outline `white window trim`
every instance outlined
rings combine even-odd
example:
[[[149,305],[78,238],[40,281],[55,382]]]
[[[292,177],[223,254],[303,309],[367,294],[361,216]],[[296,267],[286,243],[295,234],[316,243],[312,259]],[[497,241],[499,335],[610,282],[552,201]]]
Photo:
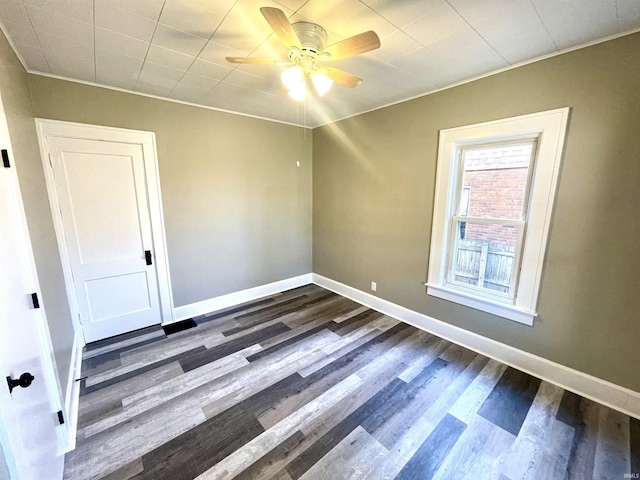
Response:
[[[427,286],[428,294],[532,326],[537,313],[537,303],[550,222],[563,150],[569,111],[569,107],[473,125],[448,129],[440,131],[434,209]],[[446,282],[446,260],[450,231],[449,224],[454,215],[455,197],[448,194],[455,185],[458,172],[458,152],[462,147],[483,142],[496,142],[538,136],[537,155],[534,165],[534,175],[530,194],[526,233],[520,263],[521,269],[515,299],[500,300],[474,294],[450,287]]]

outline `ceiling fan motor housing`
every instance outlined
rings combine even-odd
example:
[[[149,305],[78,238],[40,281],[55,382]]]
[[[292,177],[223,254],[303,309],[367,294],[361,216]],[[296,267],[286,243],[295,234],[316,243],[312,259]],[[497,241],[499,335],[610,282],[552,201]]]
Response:
[[[328,35],[325,29],[321,26],[314,23],[301,21],[292,24],[293,29],[301,44],[301,50],[296,47],[291,47],[289,53],[289,60],[306,70],[312,69],[319,58],[326,44]]]

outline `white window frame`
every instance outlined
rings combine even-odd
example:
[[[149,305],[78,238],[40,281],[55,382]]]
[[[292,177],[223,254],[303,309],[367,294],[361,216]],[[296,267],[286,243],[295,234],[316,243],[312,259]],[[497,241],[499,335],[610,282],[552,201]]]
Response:
[[[450,185],[450,192],[453,210],[449,227],[450,231],[447,248],[448,259],[445,283],[456,289],[467,290],[472,295],[477,295],[500,301],[505,298],[514,300],[517,289],[518,273],[528,214],[528,209],[533,173],[535,169],[535,161],[537,154],[537,147],[538,135],[527,138],[518,137],[516,141],[511,140],[495,142],[466,143],[456,150],[456,181]],[[513,219],[469,216],[468,212],[469,204],[467,204],[467,213],[463,214],[461,202],[462,192],[467,187],[463,187],[465,151],[485,148],[520,145],[532,145],[531,157],[529,164],[521,215],[520,219]],[[464,222],[476,224],[482,223],[486,224],[518,227],[518,232],[511,272],[511,280],[508,292],[504,292],[488,290],[480,285],[465,284],[454,279],[458,273],[454,272],[457,259],[456,243],[457,243],[457,222]],[[460,199],[457,197],[460,192]]]
[[[427,286],[427,294],[464,305],[531,326],[537,314],[537,303],[550,222],[564,145],[569,111],[569,107],[440,131],[435,196]],[[537,153],[531,164],[531,183],[526,216],[526,229],[519,261],[520,273],[511,281],[516,282],[513,298],[458,286],[447,281],[449,250],[456,220],[467,219],[456,215],[457,201],[456,195],[462,167],[460,157],[461,150],[472,145],[517,141],[532,138],[537,138]]]

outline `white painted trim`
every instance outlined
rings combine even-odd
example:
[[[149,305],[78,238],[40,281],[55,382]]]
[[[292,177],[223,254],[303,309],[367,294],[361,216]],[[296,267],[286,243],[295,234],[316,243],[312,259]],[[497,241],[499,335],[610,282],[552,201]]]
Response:
[[[77,83],[81,84],[135,95],[193,107],[216,111],[223,113],[251,118],[259,120],[265,121],[303,128],[313,129],[314,127],[299,124],[246,113],[229,110],[206,105],[189,102],[182,100],[169,98],[137,91],[130,90],[126,89],[68,77],[55,74],[26,69],[29,74]],[[212,84],[215,84],[219,81],[212,79]],[[280,100],[285,100],[281,96]]]
[[[520,309],[512,305],[491,300],[487,298],[479,297],[468,295],[461,291],[453,290],[443,286],[427,284],[427,294],[456,303],[462,304],[480,310],[511,320],[531,326],[538,313]]]
[[[80,330],[75,332],[73,348],[65,400],[65,415],[67,430],[65,441],[66,452],[74,450],[76,445],[76,439],[80,391],[80,382],[75,380],[80,378],[81,374],[82,358],[82,352],[85,345],[84,338]]]
[[[13,51],[26,73],[32,73],[28,67],[27,64],[15,45],[14,41],[8,33],[3,23],[0,21],[0,29],[4,35],[4,36],[11,47]]]
[[[212,298],[210,299],[174,308],[174,322],[213,312],[218,310],[278,293],[312,283],[312,274],[308,273],[294,277],[255,287]]]
[[[61,264],[63,272],[63,277],[65,281],[65,289],[71,315],[71,319],[75,332],[83,332],[79,319],[79,311],[73,287],[73,280],[68,253],[65,247],[67,243],[62,226],[61,212],[57,206],[57,197],[55,193],[55,182],[51,169],[45,164],[48,157],[48,152],[41,137],[42,133],[36,120],[36,125],[38,137],[40,153],[42,161],[49,202],[50,205],[59,254],[61,259]]]
[[[409,97],[399,100],[393,101],[389,103],[356,113],[315,125],[311,128],[317,128],[378,110],[413,100],[463,85],[524,66],[561,55],[593,46],[640,32],[640,28],[636,28],[624,32],[618,33],[605,37],[544,55],[527,60],[483,74],[451,84]],[[38,73],[30,71],[28,73]]]
[[[46,139],[49,136],[130,143],[142,146],[143,150],[150,215],[154,246],[154,254],[157,276],[162,322],[171,322],[173,318],[173,299],[168,261],[158,166],[158,157],[154,132],[141,131],[36,118],[35,122],[48,195],[63,271],[67,296],[75,331],[83,331],[79,319],[79,311],[74,290],[71,267],[57,195],[54,176],[49,161],[49,151]]]
[[[535,315],[549,229],[569,116],[569,107],[551,110],[459,127],[441,130],[439,136],[436,183],[432,225],[432,239],[429,255],[428,282],[428,294],[523,323],[531,325]],[[533,173],[527,210],[526,228],[527,234],[516,254],[515,263],[519,257],[520,270],[517,287],[512,299],[506,297],[503,301],[488,293],[471,291],[455,284],[450,277],[453,257],[451,236],[455,234],[453,226],[458,193],[462,179],[462,150],[469,146],[501,142],[532,137],[537,138],[537,153],[532,167]]]
[[[333,280],[314,273],[312,275],[313,283],[399,320],[520,370],[539,378],[631,416],[640,419],[640,393],[573,369],[541,357],[463,329],[426,315],[414,311]]]

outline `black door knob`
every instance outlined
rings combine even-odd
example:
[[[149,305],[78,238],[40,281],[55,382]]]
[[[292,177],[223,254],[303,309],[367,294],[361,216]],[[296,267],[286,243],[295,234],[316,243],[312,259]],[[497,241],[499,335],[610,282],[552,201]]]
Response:
[[[13,379],[9,376],[6,377],[10,392],[11,393],[14,388],[18,386],[25,388],[29,387],[32,383],[35,377],[28,372],[24,372],[18,379]]]

